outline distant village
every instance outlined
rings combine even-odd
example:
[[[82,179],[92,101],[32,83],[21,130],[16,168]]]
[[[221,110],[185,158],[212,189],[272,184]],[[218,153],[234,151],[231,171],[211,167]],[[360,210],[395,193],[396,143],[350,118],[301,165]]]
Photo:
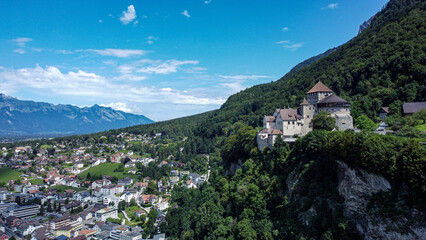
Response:
[[[51,146],[38,146],[36,151],[30,146],[19,146],[12,149],[3,148],[0,160],[0,170],[9,170],[19,174],[19,180],[10,180],[1,184],[0,189],[0,239],[30,239],[34,240],[53,239],[124,239],[128,240],[149,239],[165,239],[165,234],[158,231],[160,225],[166,222],[166,214],[169,208],[176,208],[178,205],[170,206],[171,190],[177,185],[188,188],[197,188],[208,180],[210,170],[200,174],[186,170],[185,163],[176,162],[171,154],[164,161],[157,156],[139,155],[131,150],[133,143],[152,144],[161,139],[161,133],[150,136],[144,136],[125,133],[122,133],[114,137],[121,140],[117,143],[104,143],[100,140],[96,143],[78,146],[59,144]],[[138,176],[144,167],[151,167],[151,169],[167,169],[166,174],[159,179]],[[122,178],[105,174],[106,168],[116,167],[112,175],[117,172]],[[96,175],[95,171],[103,174]],[[103,136],[98,139],[107,139]],[[208,156],[204,156],[207,160],[208,165]]]

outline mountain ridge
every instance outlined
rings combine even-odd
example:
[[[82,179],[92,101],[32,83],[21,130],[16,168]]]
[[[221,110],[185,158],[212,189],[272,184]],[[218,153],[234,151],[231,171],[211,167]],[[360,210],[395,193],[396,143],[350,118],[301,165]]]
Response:
[[[90,107],[79,107],[67,104],[56,104],[23,100],[0,93],[0,127],[1,125],[0,136],[29,135],[33,136],[40,135],[59,135],[85,134],[142,124],[152,123],[155,122],[145,116],[128,113],[107,107],[103,107],[96,104]]]

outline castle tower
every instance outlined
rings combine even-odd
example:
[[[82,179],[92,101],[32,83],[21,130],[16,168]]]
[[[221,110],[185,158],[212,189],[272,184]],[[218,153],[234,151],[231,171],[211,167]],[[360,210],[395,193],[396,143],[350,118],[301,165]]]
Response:
[[[299,112],[302,117],[302,123],[301,134],[302,136],[307,134],[308,132],[312,130],[310,127],[310,123],[315,113],[315,107],[313,104],[309,104],[305,97],[301,103],[300,102]]]
[[[319,82],[315,84],[313,88],[311,88],[307,93],[308,100],[307,98],[307,100],[310,105],[314,105],[326,97],[330,95],[332,95],[332,90],[331,90],[321,82],[319,80]]]

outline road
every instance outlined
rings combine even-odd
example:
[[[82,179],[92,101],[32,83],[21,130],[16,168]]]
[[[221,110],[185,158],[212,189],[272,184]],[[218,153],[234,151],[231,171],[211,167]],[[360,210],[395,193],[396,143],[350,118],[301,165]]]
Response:
[[[130,222],[131,222],[131,220],[127,215],[125,211],[122,211],[123,214],[126,219]]]

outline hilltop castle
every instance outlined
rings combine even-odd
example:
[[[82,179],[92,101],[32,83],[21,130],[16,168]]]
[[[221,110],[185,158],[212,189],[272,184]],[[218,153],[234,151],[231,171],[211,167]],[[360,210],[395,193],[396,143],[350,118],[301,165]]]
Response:
[[[336,125],[339,130],[343,131],[347,129],[353,129],[353,119],[350,113],[350,109],[351,103],[333,94],[333,91],[331,90],[321,82],[318,82],[314,87],[307,92],[307,100],[305,97],[297,109],[288,108],[280,109],[276,109],[273,116],[265,116],[263,120],[263,128],[257,135],[258,148],[261,150],[265,147],[272,148],[277,137],[280,136],[284,139],[284,142],[293,142],[296,140],[293,136],[303,136],[312,131],[312,127],[310,123],[313,117],[321,111],[325,111],[331,114],[336,120]]]

